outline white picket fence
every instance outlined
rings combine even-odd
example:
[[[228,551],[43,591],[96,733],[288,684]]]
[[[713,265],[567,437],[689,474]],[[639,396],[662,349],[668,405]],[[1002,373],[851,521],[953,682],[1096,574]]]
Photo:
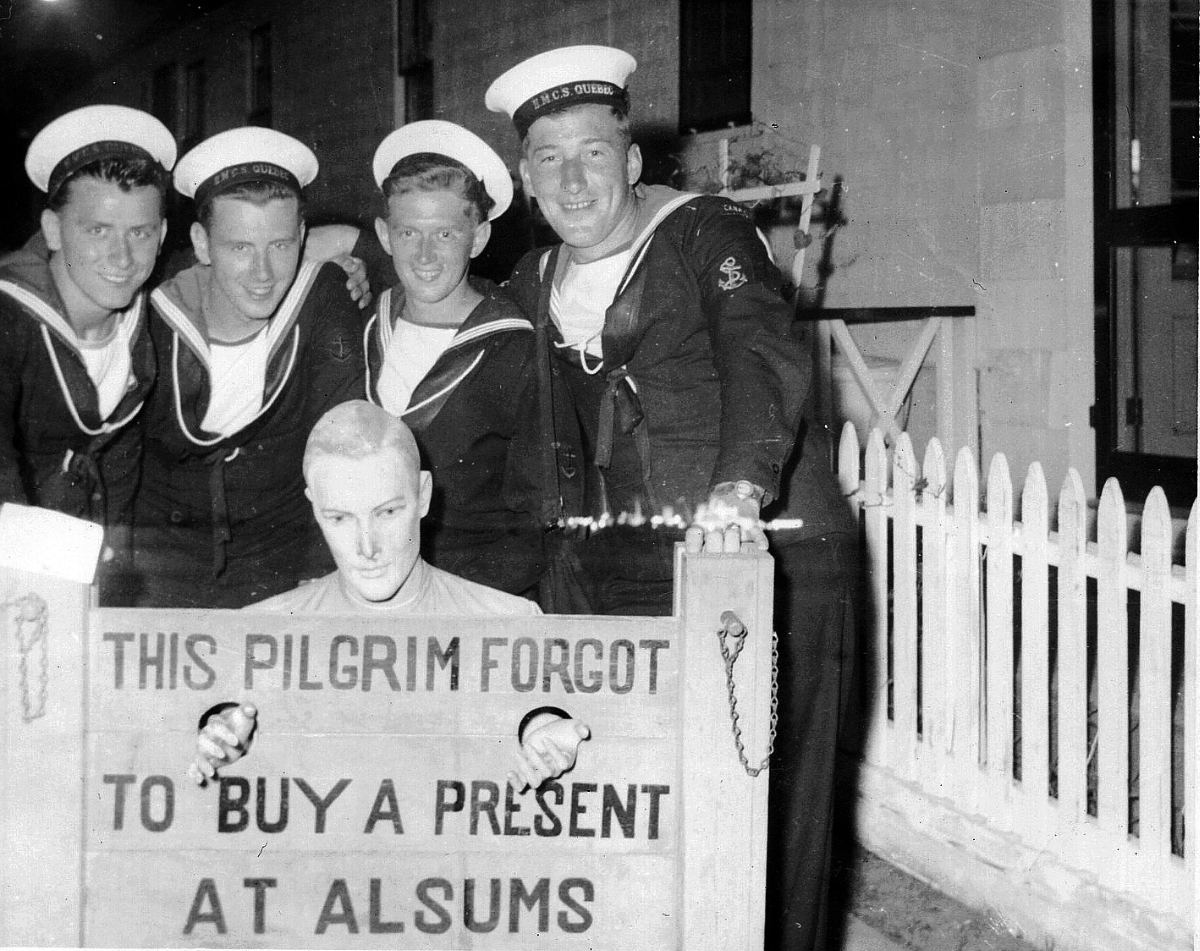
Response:
[[[1128,513],[1117,481],[1105,484],[1097,509],[1090,509],[1079,475],[1070,471],[1053,506],[1040,465],[1031,464],[1018,499],[1003,455],[992,458],[982,498],[975,460],[967,449],[958,454],[951,483],[940,444],[932,440],[919,465],[906,433],[889,450],[876,429],[862,453],[853,426],[846,425],[839,449],[839,479],[862,513],[871,594],[868,615],[868,734],[858,776],[858,832],[863,843],[1048,948],[1063,949],[1191,949],[1196,928],[1197,566],[1200,562],[1199,507],[1194,505],[1184,531],[1159,488],[1151,492],[1140,515]]]

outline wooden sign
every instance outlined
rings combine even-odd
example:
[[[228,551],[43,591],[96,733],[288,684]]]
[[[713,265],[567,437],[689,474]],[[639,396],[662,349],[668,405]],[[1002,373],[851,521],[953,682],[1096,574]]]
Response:
[[[111,946],[482,948],[761,948],[767,777],[748,775],[734,742],[727,671],[719,646],[723,612],[732,611],[750,631],[732,674],[745,760],[759,766],[769,744],[771,561],[763,555],[687,555],[679,550],[675,615],[667,618],[546,617],[513,619],[298,617],[223,611],[86,610],[87,588],[11,570],[0,577],[6,614],[3,648],[3,893],[0,944]],[[547,704],[563,708],[592,728],[574,769],[536,791],[515,792],[504,780],[516,754],[516,727],[527,710]],[[201,713],[228,699],[257,705],[259,725],[250,753],[202,789],[186,776]]]

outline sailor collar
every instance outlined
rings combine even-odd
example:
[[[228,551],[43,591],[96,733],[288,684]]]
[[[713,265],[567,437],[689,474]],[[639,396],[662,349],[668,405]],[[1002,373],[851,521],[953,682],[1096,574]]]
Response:
[[[201,306],[207,275],[198,264],[156,289],[150,296],[155,309],[172,331],[170,362],[174,409],[179,429],[192,444],[206,448],[216,446],[232,437],[225,435],[205,435],[199,424],[207,405],[207,397],[202,393],[197,409],[196,426],[189,427],[183,405],[183,389],[180,378],[181,344],[201,363],[210,381],[212,369],[209,340]],[[305,262],[300,265],[296,278],[263,332],[269,335],[268,371],[263,383],[263,403],[258,413],[242,430],[246,429],[268,412],[285,388],[296,365],[300,342],[299,316],[310,291],[314,285],[321,266],[320,262]],[[272,369],[282,357],[284,361],[282,370],[272,373]],[[285,346],[289,349],[284,359],[283,352]]]
[[[203,295],[212,276],[204,265],[197,265],[184,271],[152,292],[151,300],[157,312],[170,327],[178,339],[183,341],[207,369],[211,371],[210,344],[202,307]],[[297,321],[304,303],[316,280],[321,264],[317,262],[305,262],[300,265],[296,277],[275,313],[269,320],[266,332],[270,335],[271,345],[268,360],[273,359]]]
[[[459,327],[448,345],[413,391],[409,407],[400,415],[411,425],[421,429],[435,416],[455,389],[470,376],[483,359],[486,351],[482,346],[473,352],[470,348],[492,336],[511,331],[533,331],[533,324],[523,317],[510,317],[495,314],[493,308],[485,306],[493,296],[484,289],[484,299],[479,302]],[[377,338],[380,367],[385,357],[404,306],[403,288],[399,286],[381,291],[376,312],[364,330],[365,351],[369,354],[372,334]],[[371,367],[368,358],[366,392],[374,399],[374,382],[370,379]]]
[[[496,333],[512,330],[532,330],[532,323],[523,317],[508,317],[495,315],[490,308],[484,306],[490,296],[488,290],[481,290],[485,297],[473,309],[456,331],[444,354]],[[404,295],[402,287],[397,286],[381,291],[376,316],[372,318],[372,323],[382,314],[387,314],[387,320],[379,320],[379,340],[382,348],[381,352],[386,352],[404,308]]]
[[[55,337],[82,361],[80,354],[80,338],[63,313],[63,304],[47,273],[48,285],[40,287],[30,280],[17,278],[12,269],[6,269],[0,280],[0,291],[18,303],[38,324],[45,349],[65,404],[77,428],[88,436],[96,436],[116,431],[130,422],[141,408],[143,401],[139,401],[131,411],[120,418],[101,422],[96,426],[89,426],[83,420],[81,412],[90,412],[99,420],[98,409],[86,402],[88,395],[94,397],[94,388],[87,394],[74,391],[69,383],[53,339]],[[118,321],[132,321],[129,341],[137,340],[145,314],[146,293],[139,291],[127,309],[119,312]]]

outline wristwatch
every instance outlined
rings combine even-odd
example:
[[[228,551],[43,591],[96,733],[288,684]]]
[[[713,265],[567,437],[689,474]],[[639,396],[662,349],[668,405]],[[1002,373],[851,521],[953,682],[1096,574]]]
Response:
[[[761,498],[762,490],[747,480],[740,480],[735,483],[734,489],[737,496],[744,499],[753,498]]]
[[[735,482],[727,482],[721,483],[714,487],[714,492],[726,491],[731,488],[735,496],[740,499],[753,499],[761,503],[764,496],[764,490],[755,484],[747,480],[739,480]]]

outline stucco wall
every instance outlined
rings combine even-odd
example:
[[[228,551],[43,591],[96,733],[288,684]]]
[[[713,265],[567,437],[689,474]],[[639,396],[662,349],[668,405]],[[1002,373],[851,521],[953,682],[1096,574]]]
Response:
[[[825,291],[828,306],[975,305],[978,316],[956,331],[959,433],[979,442],[983,460],[1002,450],[1016,473],[1040,460],[1052,486],[1074,465],[1091,489],[1095,480],[1094,438],[1087,421],[1094,388],[1092,275],[1090,21],[1085,0],[1066,0],[1034,5],[1018,0],[762,0],[754,5],[753,136],[740,149],[767,149],[784,168],[804,168],[809,143],[821,144],[824,182],[845,181],[843,209],[850,221],[834,238],[834,272]],[[676,3],[574,2],[547,7],[532,0],[500,0],[484,19],[466,0],[443,0],[435,31],[435,106],[437,114],[475,127],[515,164],[517,146],[505,122],[483,109],[482,92],[498,72],[532,52],[564,43],[603,42],[629,48],[641,64],[633,79],[635,134],[661,154],[682,153],[691,165],[715,166],[711,144],[693,148],[675,135],[678,105],[678,9]],[[911,324],[854,331],[866,353],[899,359],[916,333]],[[918,442],[935,431],[932,358],[917,383],[910,428]],[[808,254],[806,283],[816,283],[816,252]]]
[[[984,460],[1002,450],[1016,473],[1037,459],[1054,487],[1074,465],[1091,488],[1095,480],[1094,439],[1087,420],[1094,389],[1091,174],[1090,8],[1080,0],[1031,5],[1020,0],[847,0],[756,3],[753,113],[786,151],[788,141],[821,144],[824,179],[844,178],[846,224],[834,239],[834,274],[825,289],[828,306],[975,305],[978,316],[960,332],[965,369],[977,372],[979,439]],[[913,331],[902,327],[854,331],[865,352],[898,357]],[[913,430],[932,431],[930,402],[914,406]],[[817,279],[810,259],[807,280]]]

